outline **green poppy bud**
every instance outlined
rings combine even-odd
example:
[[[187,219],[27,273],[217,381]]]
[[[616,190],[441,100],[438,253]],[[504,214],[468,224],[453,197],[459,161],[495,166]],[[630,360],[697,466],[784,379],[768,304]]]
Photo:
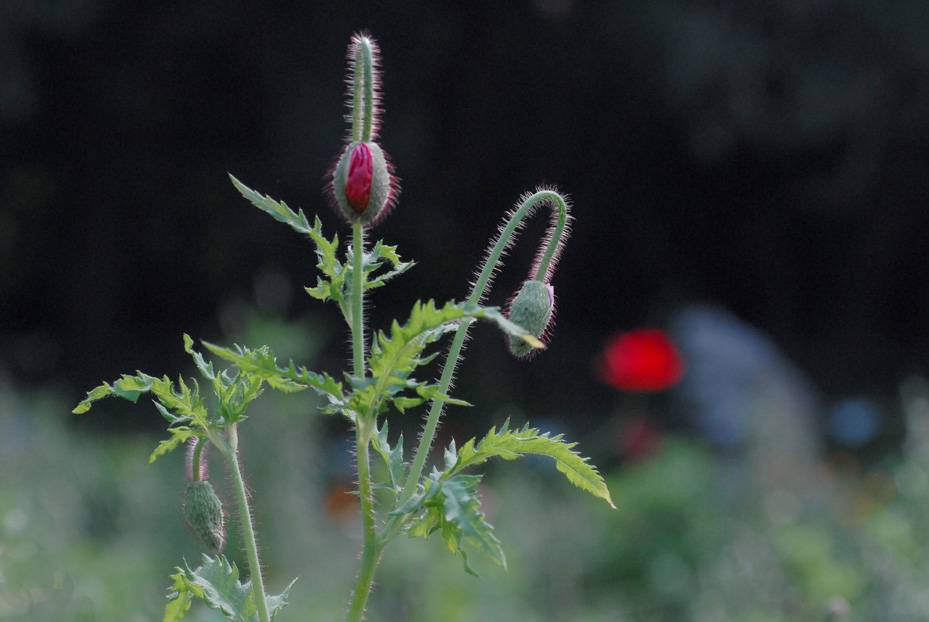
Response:
[[[224,515],[221,502],[209,481],[205,480],[190,482],[185,493],[183,507],[185,518],[204,549],[212,553],[220,553],[224,547],[225,537]]]
[[[530,333],[544,342],[549,327],[552,323],[554,312],[554,291],[552,285],[533,279],[525,282],[519,291],[509,302],[508,319],[524,328]],[[517,339],[507,336],[510,352],[518,358],[523,358],[533,352],[534,348],[521,339]]]

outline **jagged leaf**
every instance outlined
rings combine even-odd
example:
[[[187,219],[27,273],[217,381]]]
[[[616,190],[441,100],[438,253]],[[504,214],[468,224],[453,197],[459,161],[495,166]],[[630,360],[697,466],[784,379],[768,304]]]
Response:
[[[175,427],[167,430],[172,433],[172,438],[162,441],[151,455],[149,459],[150,464],[154,462],[158,457],[175,449],[181,444],[185,442],[190,438],[197,435],[197,431],[185,426]]]
[[[547,456],[555,460],[557,469],[564,474],[571,483],[606,501],[614,507],[607,486],[595,467],[572,449],[577,445],[563,440],[563,435],[551,436],[547,433],[541,435],[538,429],[525,426],[519,430],[508,430],[508,420],[498,433],[493,427],[486,437],[476,445],[476,439],[469,440],[458,450],[456,460],[453,467],[449,467],[443,477],[452,477],[471,466],[480,464],[493,457],[498,457],[508,460],[516,459],[524,455],[531,454]]]
[[[183,334],[184,348],[187,353],[191,355],[198,369],[204,377],[210,380],[216,380],[216,375],[213,369],[212,363],[207,363],[201,354],[193,349],[193,340],[188,334]]]
[[[386,409],[384,401],[389,399],[396,402],[396,395],[403,390],[416,390],[422,399],[441,399],[450,403],[457,403],[439,392],[436,386],[418,382],[410,376],[416,368],[432,360],[433,356],[421,357],[423,349],[446,331],[442,328],[451,323],[483,318],[493,321],[507,333],[534,343],[539,343],[523,329],[505,318],[496,308],[450,302],[438,309],[431,300],[426,303],[416,302],[407,323],[403,325],[396,321],[392,323],[389,335],[380,330],[372,343],[369,361],[369,370],[376,383],[356,388],[350,399],[353,410],[375,416]],[[413,402],[400,402],[399,408],[408,408]]]
[[[291,360],[287,367],[279,367],[275,357],[267,346],[254,350],[239,346],[234,350],[204,342],[204,346],[214,354],[233,363],[242,371],[262,378],[274,388],[288,392],[299,391],[311,387],[319,393],[328,397],[332,403],[339,405],[343,403],[342,385],[327,374],[317,374],[308,370],[304,367],[297,367]]]
[[[198,568],[192,571],[185,563],[185,569],[177,568],[180,574],[171,576],[175,579],[175,593],[168,597],[174,600],[187,598],[185,612],[190,606],[189,601],[193,595],[202,598],[208,606],[219,611],[228,618],[237,622],[254,622],[258,621],[257,606],[250,580],[243,583],[238,579],[239,572],[236,566],[221,555],[215,559],[204,553],[203,557],[204,563]],[[277,612],[287,604],[286,600],[294,581],[279,595],[265,597],[272,620]],[[177,610],[184,605],[183,599],[174,609]],[[170,619],[166,610],[166,621]],[[167,607],[172,608],[172,602]]]
[[[396,251],[396,246],[388,246],[381,241],[377,241],[371,251],[365,253],[362,261],[365,274],[364,292],[383,286],[389,280],[405,272],[414,266],[415,262],[403,262]],[[353,250],[350,246],[347,251],[346,264],[347,274],[345,278],[349,285],[348,292],[350,292],[350,287],[353,262]],[[386,272],[375,276],[373,273],[383,267],[389,265],[390,269]]]
[[[383,425],[372,438],[374,448],[383,458],[387,467],[389,476],[389,488],[398,493],[404,481],[403,477],[406,471],[406,465],[403,454],[403,434],[399,436],[395,447],[391,448],[388,439],[388,427],[386,419]]]
[[[152,389],[155,379],[138,371],[136,376],[124,375],[111,385],[106,383],[89,391],[87,397],[72,411],[75,415],[87,412],[91,407],[93,402],[111,395],[121,397],[136,403],[139,395]]]
[[[278,202],[247,187],[230,174],[230,178],[232,182],[242,195],[258,208],[268,213],[277,220],[289,225],[299,232],[309,235],[312,230],[302,210],[295,213],[283,202]]]
[[[476,574],[468,563],[467,556],[461,546],[462,538],[488,555],[506,569],[506,559],[499,541],[493,533],[493,526],[487,522],[484,515],[480,510],[480,501],[475,489],[482,476],[475,475],[460,475],[447,479],[441,479],[439,473],[433,473],[426,481],[423,491],[414,496],[407,504],[390,514],[410,513],[425,509],[424,514],[412,523],[409,532],[410,537],[422,537],[427,539],[435,530],[441,530],[442,537],[449,549],[456,555],[461,554],[467,573]]]
[[[89,392],[87,397],[71,412],[81,414],[88,411],[94,401],[112,395],[136,402],[141,393],[152,392],[160,403],[159,410],[172,424],[193,422],[205,429],[208,424],[208,413],[199,395],[196,382],[192,391],[180,378],[176,389],[173,382],[166,376],[160,380],[139,372],[136,376],[125,375],[112,384],[105,383]]]
[[[191,606],[194,598],[204,598],[204,593],[202,588],[190,582],[187,572],[179,567],[175,569],[179,572],[174,575],[170,575],[169,578],[174,579],[174,585],[169,589],[173,591],[167,596],[169,600],[165,611],[164,622],[176,622],[182,619]]]

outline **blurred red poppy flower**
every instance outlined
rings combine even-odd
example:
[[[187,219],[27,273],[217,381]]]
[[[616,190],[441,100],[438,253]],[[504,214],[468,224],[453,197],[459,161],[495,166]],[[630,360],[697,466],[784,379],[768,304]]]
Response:
[[[663,331],[655,329],[641,329],[620,335],[609,342],[603,353],[599,371],[602,379],[606,384],[625,391],[655,391],[667,389],[677,383],[683,375],[684,361],[670,339]]]

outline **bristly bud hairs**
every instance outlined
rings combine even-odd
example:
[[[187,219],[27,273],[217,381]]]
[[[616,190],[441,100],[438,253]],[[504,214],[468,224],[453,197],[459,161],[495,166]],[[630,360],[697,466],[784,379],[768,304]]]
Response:
[[[332,171],[328,191],[338,211],[351,224],[359,223],[366,227],[371,227],[385,217],[396,202],[399,191],[399,185],[387,155],[376,141],[380,122],[380,95],[379,54],[377,45],[367,34],[354,34],[348,52],[349,65],[348,92],[350,113],[345,117],[352,124],[346,145]]]
[[[551,285],[534,279],[526,280],[517,293],[509,302],[507,313],[508,319],[523,327],[535,337],[540,339],[544,343],[547,339],[547,334],[549,327],[552,323],[554,312],[554,290]],[[535,349],[522,339],[516,339],[506,334],[509,349],[512,354],[518,358],[522,358],[534,353]]]
[[[555,298],[554,289],[550,283],[555,269],[570,231],[570,200],[554,188],[540,188],[535,193],[521,195],[519,204],[506,215],[496,238],[492,241],[473,287],[469,300],[473,304],[479,304],[489,288],[499,264],[509,248],[515,244],[516,238],[526,219],[538,209],[548,207],[550,216],[549,226],[541,242],[528,278],[510,300],[507,309],[508,318],[525,329],[544,344],[554,323]],[[508,345],[512,354],[520,359],[526,357],[535,350],[528,342],[507,338]]]
[[[187,476],[190,481],[184,494],[183,509],[185,519],[204,549],[214,554],[223,551],[226,536],[222,503],[208,479],[207,464],[205,457],[205,450],[208,443],[206,439],[195,436],[188,441]]]

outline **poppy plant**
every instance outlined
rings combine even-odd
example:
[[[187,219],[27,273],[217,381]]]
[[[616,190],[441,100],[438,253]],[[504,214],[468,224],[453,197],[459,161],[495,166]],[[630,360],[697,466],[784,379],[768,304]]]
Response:
[[[600,368],[601,379],[607,384],[624,391],[655,391],[667,389],[677,383],[683,375],[684,362],[671,340],[663,331],[655,329],[640,329],[620,335],[609,342],[603,353]]]
[[[407,321],[378,321],[389,328],[372,333],[365,325],[366,294],[407,271],[415,262],[402,260],[395,246],[379,241],[365,248],[365,234],[397,202],[398,182],[377,140],[379,99],[378,48],[370,36],[356,34],[349,48],[349,99],[351,131],[327,183],[328,193],[352,230],[350,245],[323,234],[322,222],[231,179],[239,192],[255,206],[313,240],[318,271],[316,285],[305,289],[312,298],[337,304],[350,332],[352,368],[339,373],[317,372],[277,358],[268,346],[227,348],[203,342],[206,350],[229,366],[219,372],[186,334],[183,345],[216,398],[201,397],[199,383],[137,373],[93,388],[73,412],[83,414],[98,400],[112,395],[135,402],[142,393],[152,392],[159,412],[169,422],[167,439],[160,443],[149,458],[150,462],[188,442],[188,485],[183,512],[204,550],[202,565],[193,569],[185,562],[172,574],[164,622],[179,622],[198,598],[230,619],[269,622],[286,603],[293,582],[278,595],[267,594],[250,504],[264,497],[247,489],[242,473],[239,426],[247,420],[261,426],[264,417],[247,418],[246,410],[268,387],[294,395],[308,389],[311,408],[344,417],[353,437],[354,474],[335,485],[325,505],[334,519],[341,519],[347,501],[358,511],[349,522],[360,528],[360,565],[344,615],[348,622],[364,620],[377,569],[386,546],[402,534],[425,539],[438,530],[451,553],[463,560],[465,571],[473,574],[464,545],[481,550],[506,569],[506,554],[481,508],[477,487],[482,477],[470,469],[495,457],[510,460],[526,455],[550,457],[571,483],[614,506],[606,482],[588,459],[575,451],[575,443],[532,427],[509,428],[509,421],[491,428],[483,440],[450,441],[441,454],[442,471],[426,463],[436,455],[436,430],[453,407],[469,405],[451,394],[452,382],[471,324],[480,318],[502,329],[516,355],[526,358],[532,349],[541,349],[554,309],[553,273],[570,229],[570,201],[556,189],[543,187],[521,196],[517,205],[504,216],[498,233],[491,238],[466,301],[438,302],[425,296],[415,303]],[[482,304],[506,253],[514,244],[525,219],[540,211],[549,213],[549,226],[542,237],[527,281],[514,298],[507,313]],[[222,456],[228,468],[237,511],[227,513],[208,479],[204,452],[209,445]],[[403,435],[389,434],[387,418],[421,406],[429,410],[414,450],[404,452]],[[221,553],[226,541],[226,516],[238,521],[249,579],[242,583],[238,566]],[[418,370],[440,354],[425,352],[445,336],[451,339],[440,375],[431,383],[422,380]],[[549,389],[558,390],[558,377],[553,377]]]

